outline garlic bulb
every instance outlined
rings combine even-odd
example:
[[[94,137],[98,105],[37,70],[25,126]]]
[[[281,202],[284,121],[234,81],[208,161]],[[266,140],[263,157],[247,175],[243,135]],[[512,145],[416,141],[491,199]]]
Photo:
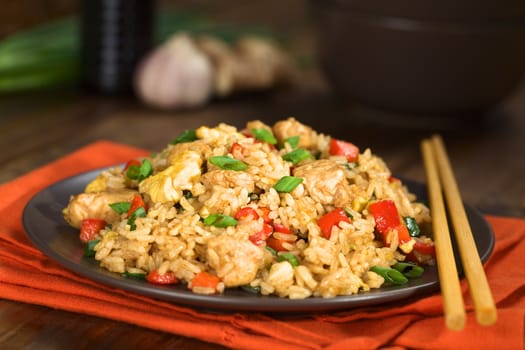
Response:
[[[191,38],[185,34],[176,34],[164,44],[153,51],[143,59],[135,74],[135,89],[138,96],[146,103],[155,107],[169,109],[194,107],[205,104],[211,96],[213,91],[213,67],[207,56],[198,49]]]

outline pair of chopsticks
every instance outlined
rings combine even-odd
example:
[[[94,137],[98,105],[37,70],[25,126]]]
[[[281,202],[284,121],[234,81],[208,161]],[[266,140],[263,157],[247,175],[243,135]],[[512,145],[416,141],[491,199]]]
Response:
[[[468,286],[473,301],[477,322],[482,325],[491,325],[495,323],[497,318],[497,312],[492,295],[474,240],[462,200],[442,138],[438,135],[434,135],[429,139],[422,140],[421,147],[427,178],[435,246],[438,271],[444,306],[445,324],[450,330],[461,330],[465,325],[466,315],[450,235],[449,227],[442,193],[444,192],[448,209]]]

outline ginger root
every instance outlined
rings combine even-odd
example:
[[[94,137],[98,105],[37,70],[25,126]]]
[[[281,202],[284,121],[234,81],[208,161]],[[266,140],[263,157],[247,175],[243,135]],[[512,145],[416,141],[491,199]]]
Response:
[[[204,36],[196,39],[196,45],[211,60],[214,70],[214,95],[221,97],[229,96],[238,92],[260,90],[265,90],[280,85],[292,83],[295,78],[296,71],[291,58],[272,41],[256,37],[245,37],[240,39],[233,48],[222,41],[210,36]]]

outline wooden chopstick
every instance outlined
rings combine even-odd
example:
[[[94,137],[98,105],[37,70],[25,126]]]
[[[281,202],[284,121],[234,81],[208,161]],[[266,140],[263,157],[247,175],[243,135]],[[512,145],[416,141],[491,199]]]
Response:
[[[459,251],[464,272],[467,279],[470,294],[473,301],[477,322],[482,325],[493,325],[497,319],[497,311],[489,285],[476,247],[471,229],[461,197],[442,138],[438,135],[434,135],[430,140],[424,140],[422,144],[425,164],[429,178],[429,196],[435,196],[434,201],[442,201],[442,196],[431,195],[436,189],[431,190],[432,187],[440,188],[442,184],[457,244]],[[437,239],[436,244],[436,251],[441,284],[443,277],[446,286],[452,283],[457,284],[454,278],[450,279],[442,275],[439,259],[450,259],[445,256],[440,256],[439,250],[443,251],[449,249],[445,245],[437,246],[442,243]],[[452,305],[459,302],[450,300],[450,298],[458,299],[455,293],[444,298],[445,315],[456,315],[448,309]],[[446,218],[442,218],[438,212],[438,217],[434,219],[433,228],[444,226],[448,226]],[[444,204],[434,203],[431,199],[431,211],[438,210]],[[461,325],[454,320],[456,316],[451,316],[451,323],[450,328]],[[445,274],[457,276],[456,270],[445,270]],[[435,179],[435,170],[431,168],[437,168],[440,178]],[[430,163],[430,172],[427,164]],[[436,205],[438,209],[432,209]],[[432,170],[433,175],[429,176]],[[445,288],[442,283],[441,288]]]
[[[434,151],[430,140],[424,140],[421,145],[427,180],[432,220],[433,234],[436,251],[436,257],[444,309],[445,323],[447,327],[452,330],[460,330],[464,328],[466,316],[460,284],[447,221],[445,208],[442,194],[442,190],[435,159]]]
[[[497,311],[484,269],[480,259],[463,203],[446,151],[443,141],[439,135],[436,135],[432,137],[432,144],[433,144],[446,199],[463,267],[468,283],[470,294],[472,298],[478,323],[482,325],[490,325],[495,323],[497,319]]]

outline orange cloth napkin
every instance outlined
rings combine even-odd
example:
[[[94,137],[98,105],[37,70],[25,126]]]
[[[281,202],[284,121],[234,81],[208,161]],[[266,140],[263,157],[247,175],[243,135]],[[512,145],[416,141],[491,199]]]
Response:
[[[459,332],[446,330],[442,313],[442,299],[438,293],[410,301],[330,313],[289,317],[278,317],[255,313],[211,314],[104,286],[74,274],[45,256],[30,243],[21,225],[23,207],[33,195],[53,182],[87,170],[126,161],[130,158],[147,154],[144,150],[108,142],[99,141],[1,186],[0,217],[0,297],[8,299],[103,317],[130,323],[149,328],[195,338],[237,349],[371,349],[375,348],[460,349],[524,349],[525,275],[522,256],[525,249],[525,220],[516,218],[487,217],[495,232],[496,238],[495,251],[485,266],[498,308],[498,320],[496,325],[488,327],[479,326],[474,319],[471,300],[463,280],[463,289],[469,317],[465,329]]]

